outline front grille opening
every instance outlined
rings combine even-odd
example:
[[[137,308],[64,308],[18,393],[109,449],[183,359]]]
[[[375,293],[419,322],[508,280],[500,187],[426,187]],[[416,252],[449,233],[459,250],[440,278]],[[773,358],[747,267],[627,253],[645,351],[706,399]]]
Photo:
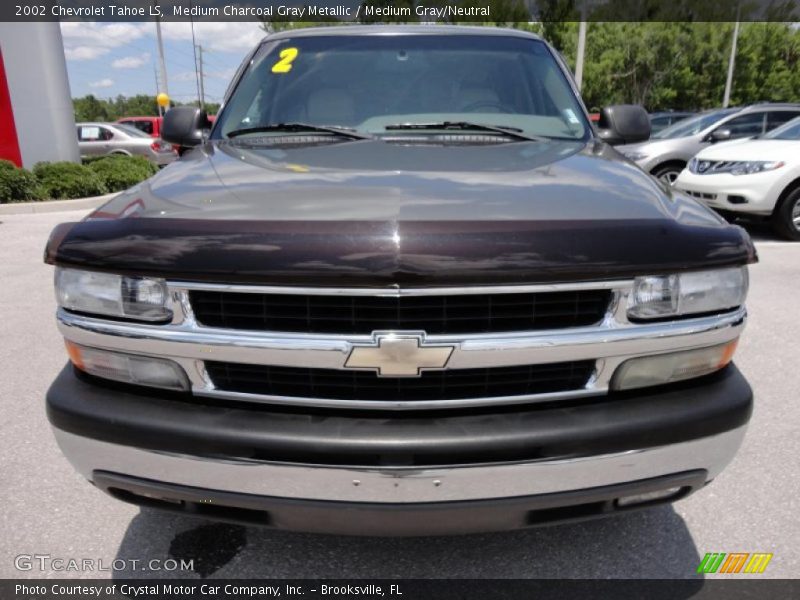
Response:
[[[611,300],[611,291],[602,289],[551,292],[429,296],[412,296],[396,298],[373,296],[345,296],[247,293],[202,290],[190,291],[190,299],[197,321],[204,326],[245,330],[334,334],[369,334],[377,330],[415,330],[435,334],[460,334],[559,329],[595,325],[603,319]]]
[[[545,509],[540,509],[528,511],[526,518],[526,524],[530,526],[540,524],[573,520],[598,516],[610,512],[609,502],[604,501],[600,501],[569,506],[557,507]]]
[[[254,524],[268,525],[272,522],[269,511],[230,506],[222,504],[199,502],[140,493],[117,487],[110,487],[106,490],[112,497],[125,502],[137,505],[175,512],[181,512],[211,519]]]
[[[382,378],[372,372],[254,365],[209,361],[205,363],[207,372],[217,390],[272,396],[350,400],[403,401],[445,400],[534,395],[583,389],[594,371],[595,362],[590,360],[547,364],[492,368],[462,369],[423,372],[419,378]]]

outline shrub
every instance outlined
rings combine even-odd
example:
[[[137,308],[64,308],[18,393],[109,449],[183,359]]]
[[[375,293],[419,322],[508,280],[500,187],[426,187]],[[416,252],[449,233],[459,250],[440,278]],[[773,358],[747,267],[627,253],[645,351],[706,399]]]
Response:
[[[17,168],[13,163],[4,160],[0,160],[0,203],[18,202],[43,199],[45,195],[36,177],[31,172],[26,169]]]
[[[84,165],[68,162],[62,162],[48,163],[44,162],[35,164],[33,171],[43,189],[46,196],[53,199],[64,198],[78,198],[105,194],[107,189],[101,178],[93,171]]]
[[[87,163],[88,168],[98,175],[109,192],[121,191],[131,187],[150,177],[157,172],[158,168],[144,157],[138,156],[112,155],[93,160]]]

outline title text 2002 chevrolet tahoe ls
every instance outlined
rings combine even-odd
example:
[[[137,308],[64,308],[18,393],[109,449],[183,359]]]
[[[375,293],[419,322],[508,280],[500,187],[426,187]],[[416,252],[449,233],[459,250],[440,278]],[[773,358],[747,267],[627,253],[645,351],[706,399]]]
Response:
[[[63,453],[93,485],[122,500],[212,517],[308,531],[411,535],[507,529],[622,512],[683,497],[715,478],[738,450],[751,412],[752,391],[730,360],[746,320],[747,265],[757,259],[747,233],[644,173],[602,140],[638,141],[650,134],[646,114],[636,106],[608,107],[595,132],[563,61],[547,44],[531,34],[494,28],[386,26],[290,30],[267,37],[241,65],[213,129],[200,109],[174,107],[165,118],[163,138],[195,149],[148,181],[120,195],[81,222],[58,225],[47,244],[46,261],[54,265],[59,324],[71,360],[47,393],[48,415]]]

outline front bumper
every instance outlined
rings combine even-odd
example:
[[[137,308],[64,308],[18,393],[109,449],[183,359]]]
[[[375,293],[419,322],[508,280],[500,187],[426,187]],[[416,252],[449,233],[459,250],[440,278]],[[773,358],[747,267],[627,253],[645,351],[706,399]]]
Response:
[[[773,172],[737,176],[723,173],[717,174],[696,174],[684,169],[674,184],[675,188],[699,200],[708,206],[717,210],[730,211],[765,216],[771,214],[783,188]]]
[[[190,397],[161,396],[130,389],[112,389],[77,377],[70,367],[65,368],[48,393],[48,414],[63,452],[84,477],[120,499],[218,518],[241,520],[282,528],[341,533],[411,535],[513,529],[555,520],[590,517],[622,510],[618,498],[672,487],[677,490],[667,501],[689,494],[720,473],[740,446],[752,407],[752,392],[733,365],[719,373],[683,384],[596,399],[582,404],[519,407],[489,414],[482,412],[414,415],[302,413],[202,404]]]

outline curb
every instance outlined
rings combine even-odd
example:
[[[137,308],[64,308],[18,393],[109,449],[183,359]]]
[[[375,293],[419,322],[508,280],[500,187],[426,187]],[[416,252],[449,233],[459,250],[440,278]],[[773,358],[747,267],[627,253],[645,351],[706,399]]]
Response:
[[[100,196],[66,200],[41,201],[16,203],[0,204],[0,215],[32,214],[92,209],[102,205],[118,195],[119,191],[114,193],[108,194]]]

